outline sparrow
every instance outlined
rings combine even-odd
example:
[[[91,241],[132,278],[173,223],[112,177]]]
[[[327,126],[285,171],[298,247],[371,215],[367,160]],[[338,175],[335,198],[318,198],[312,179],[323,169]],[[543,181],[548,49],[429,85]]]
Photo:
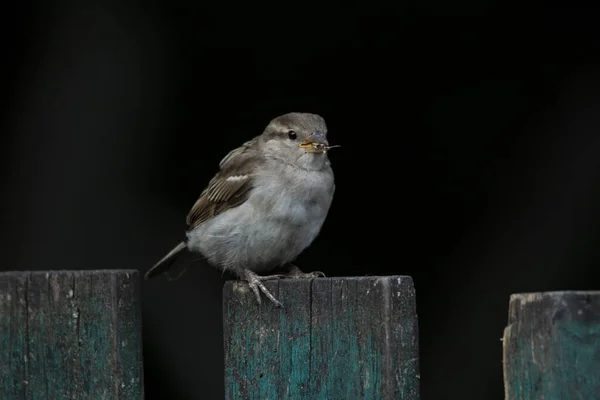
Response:
[[[319,271],[305,273],[292,263],[298,255],[310,245],[318,235],[329,211],[335,190],[334,176],[327,153],[334,146],[330,146],[327,139],[327,127],[323,118],[317,114],[293,112],[279,116],[271,120],[262,133],[227,154],[219,163],[220,169],[210,181],[188,213],[186,237],[145,274],[145,280],[166,272],[183,252],[198,254],[214,267],[231,272],[241,280],[246,281],[261,305],[261,292],[278,307],[284,307],[266,288],[262,281],[283,278],[313,278],[325,275]],[[288,272],[283,274],[263,275],[280,267]]]

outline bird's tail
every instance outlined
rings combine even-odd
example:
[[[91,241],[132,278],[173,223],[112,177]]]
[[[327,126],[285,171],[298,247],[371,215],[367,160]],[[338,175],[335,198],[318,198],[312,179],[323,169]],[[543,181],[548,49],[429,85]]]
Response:
[[[182,251],[187,249],[186,243],[182,241],[174,248],[164,257],[154,265],[151,269],[147,271],[144,278],[149,279],[158,275],[166,272],[171,266],[175,260],[181,253]]]

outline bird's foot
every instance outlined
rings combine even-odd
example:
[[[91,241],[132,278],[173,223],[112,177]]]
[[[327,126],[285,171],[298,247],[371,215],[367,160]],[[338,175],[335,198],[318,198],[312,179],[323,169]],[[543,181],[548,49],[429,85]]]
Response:
[[[288,278],[312,278],[325,277],[324,273],[320,271],[314,271],[307,273],[305,273],[298,267],[293,264],[290,264],[290,266],[286,275],[284,275]]]
[[[265,281],[277,279],[286,277],[285,275],[277,274],[275,275],[261,276],[246,268],[243,273],[243,278],[247,281],[250,288],[254,293],[256,297],[259,304],[262,304],[260,293],[261,290],[264,295],[272,301],[276,307],[283,307],[282,303],[279,302],[269,291],[262,282]]]

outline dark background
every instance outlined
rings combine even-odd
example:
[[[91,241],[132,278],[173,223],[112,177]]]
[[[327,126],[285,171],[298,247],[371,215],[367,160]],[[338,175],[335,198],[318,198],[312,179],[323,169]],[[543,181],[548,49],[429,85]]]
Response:
[[[135,268],[143,273],[182,238],[187,212],[228,151],[261,132],[271,118],[289,111],[316,112],[328,121],[330,142],[344,146],[330,153],[338,189],[322,234],[297,262],[303,269],[323,271],[330,276],[404,274],[415,278],[420,326],[422,399],[503,399],[500,339],[506,322],[509,295],[513,292],[600,288],[600,79],[597,33],[592,27],[598,15],[590,10],[542,9],[528,17],[510,18],[487,3],[430,4],[422,9],[403,8],[402,18],[358,18],[347,15],[297,14],[302,9],[276,9],[274,14],[224,5],[219,18],[210,17],[201,2],[69,2],[51,1],[14,5],[2,14],[2,115],[0,135],[2,270]],[[221,274],[214,269],[193,268],[174,283],[159,279],[142,283],[146,399],[222,399]]]

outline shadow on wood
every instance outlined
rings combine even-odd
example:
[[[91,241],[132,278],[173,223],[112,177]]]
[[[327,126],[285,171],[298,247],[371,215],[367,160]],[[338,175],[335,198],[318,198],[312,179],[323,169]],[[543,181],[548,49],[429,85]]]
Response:
[[[143,396],[142,355],[141,350],[141,324],[138,271],[133,270],[103,270],[99,271],[52,271],[0,273],[0,400],[57,399],[102,399],[141,400]]]
[[[227,400],[240,399],[255,400],[278,399],[345,400],[350,399],[405,399],[416,400],[419,396],[418,331],[413,280],[407,276],[289,279],[267,282],[267,287],[284,305],[284,309],[276,308],[266,300],[260,307],[245,282],[228,281],[224,286],[225,391]]]
[[[549,292],[545,293],[514,294],[510,297],[509,320],[503,338],[503,359],[506,400],[588,400],[600,398],[600,292]]]

